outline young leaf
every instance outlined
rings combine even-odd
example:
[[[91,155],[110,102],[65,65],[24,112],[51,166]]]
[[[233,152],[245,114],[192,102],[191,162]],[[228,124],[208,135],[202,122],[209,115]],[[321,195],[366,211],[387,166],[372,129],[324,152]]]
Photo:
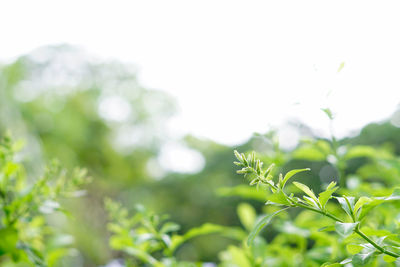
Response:
[[[289,208],[285,208],[268,215],[267,215],[258,222],[249,235],[247,242],[248,245],[250,246],[253,242],[258,233],[267,225],[269,224],[273,217],[277,215],[279,213]]]
[[[372,198],[371,201],[364,203],[361,210],[360,211],[358,217],[359,220],[362,220],[370,210],[379,205],[383,203],[388,201],[399,200],[400,198],[400,189],[398,188],[396,188],[392,194],[390,196],[386,197],[380,197]]]
[[[348,197],[342,196],[344,197],[336,197],[336,198],[344,211],[352,218],[354,217],[353,211],[354,209],[354,197]]]
[[[290,171],[286,173],[283,179],[281,186],[281,188],[285,188],[284,187],[286,183],[291,177],[300,172],[307,171],[311,170],[309,169],[311,168],[306,168],[302,169],[295,169]]]
[[[328,232],[335,231],[335,226],[331,225],[333,226],[326,226],[319,229],[317,230],[320,232]]]
[[[351,254],[355,254],[360,253],[363,249],[363,247],[359,245],[353,244],[348,244],[346,247],[347,251]]]
[[[400,188],[395,188],[393,192],[390,196],[383,198],[387,201],[398,200],[400,199]]]
[[[336,232],[345,237],[351,234],[358,224],[359,223],[346,223],[336,222],[335,225]]]
[[[332,111],[328,108],[322,108],[321,110],[327,115],[330,120],[333,120],[334,117]]]
[[[362,220],[370,210],[379,205],[385,201],[385,199],[379,199],[376,198],[372,199],[369,203],[365,203],[360,211],[358,215],[358,220]]]
[[[243,158],[241,154],[236,150],[234,150],[234,154],[237,159],[238,161],[239,159],[239,162],[243,163]]]
[[[268,196],[267,199],[266,205],[271,204],[286,205],[290,205],[290,203],[287,199],[287,197],[282,190],[280,190],[275,193]]]
[[[315,207],[317,208],[321,207],[319,205],[314,199],[307,196],[303,196],[304,200],[310,205]]]
[[[332,181],[327,187],[326,190],[329,190],[335,187],[336,183],[337,182]]]
[[[268,180],[269,180],[273,177],[271,175],[271,171],[272,171],[275,165],[273,162],[267,169],[264,174],[264,177]]]
[[[322,208],[325,208],[326,204],[331,197],[334,192],[338,189],[338,187],[334,187],[336,184],[336,182],[331,182],[329,186],[328,186],[326,191],[320,193],[318,198]]]
[[[310,197],[317,203],[318,203],[318,200],[313,191],[307,186],[301,183],[297,182],[293,182],[294,185],[300,189]]]
[[[356,214],[357,215],[359,210],[366,204],[370,203],[371,201],[372,203],[372,199],[362,196],[364,197],[360,197],[356,203],[354,207],[354,214]]]

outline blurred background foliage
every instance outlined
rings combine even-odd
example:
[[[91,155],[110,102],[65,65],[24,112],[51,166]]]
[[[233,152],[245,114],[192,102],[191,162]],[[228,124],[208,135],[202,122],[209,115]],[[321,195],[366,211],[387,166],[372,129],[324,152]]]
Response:
[[[227,146],[189,136],[178,138],[169,131],[168,122],[177,112],[177,106],[173,99],[165,92],[143,88],[137,80],[136,70],[133,66],[119,62],[98,60],[89,56],[77,48],[68,46],[43,47],[0,67],[0,134],[10,130],[15,138],[27,141],[20,157],[27,169],[28,178],[40,173],[44,161],[55,158],[59,159],[62,165],[71,169],[77,165],[87,168],[94,181],[87,186],[88,193],[85,197],[67,202],[67,206],[72,215],[66,224],[62,219],[54,221],[74,237],[76,246],[80,253],[76,264],[83,266],[97,266],[105,264],[118,255],[108,249],[107,219],[103,201],[106,196],[118,200],[131,210],[138,202],[158,213],[170,215],[172,220],[180,224],[182,232],[206,222],[232,226],[240,225],[236,207],[245,199],[259,212],[264,208],[261,195],[256,191],[249,192],[240,176],[235,175],[233,149],[244,151],[256,150],[266,163],[275,162],[282,172],[295,168],[309,167],[313,170],[304,176],[303,183],[308,184],[316,192],[321,191],[321,185],[343,176],[356,178],[347,180],[347,186],[349,190],[360,182],[357,177],[381,180],[383,185],[393,186],[393,175],[399,175],[398,161],[394,160],[400,153],[400,129],[389,121],[367,125],[357,135],[337,141],[341,145],[367,145],[389,155],[386,159],[373,160],[374,151],[361,151],[360,156],[350,158],[338,163],[330,158],[330,143],[317,136],[305,125],[297,124],[296,128],[305,139],[293,153],[285,153],[280,148],[275,132],[255,135],[245,143],[234,147]],[[199,237],[178,249],[177,258],[188,260],[217,261],[219,251],[238,242],[222,237],[213,237],[213,242],[209,242],[207,237]],[[204,160],[204,166],[194,173],[175,172],[162,164],[162,150],[171,143],[199,153]],[[377,174],[382,166],[386,166],[387,173]]]

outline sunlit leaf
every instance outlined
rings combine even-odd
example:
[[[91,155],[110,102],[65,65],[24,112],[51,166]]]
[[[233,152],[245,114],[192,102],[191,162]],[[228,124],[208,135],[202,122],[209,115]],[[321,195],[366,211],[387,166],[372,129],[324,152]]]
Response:
[[[326,226],[319,229],[317,230],[320,232],[331,232],[336,230],[334,225],[330,225],[332,226]]]
[[[328,108],[322,108],[321,110],[327,115],[330,120],[333,120],[334,116],[333,118],[333,114],[332,111]]]
[[[353,217],[354,204],[355,198],[353,197],[348,197],[342,196],[344,197],[334,197],[336,198],[343,209],[350,217]]]
[[[294,185],[300,189],[310,197],[317,203],[318,203],[318,200],[313,191],[307,186],[301,183],[297,182],[293,182]]]
[[[285,185],[288,180],[296,174],[300,172],[308,171],[311,169],[309,168],[305,168],[303,169],[295,169],[290,171],[286,173],[283,179],[281,186],[281,188],[284,188]]]
[[[290,205],[290,202],[288,201],[286,196],[282,190],[278,190],[278,191],[268,196],[267,199],[268,200],[266,203],[267,205],[270,204],[286,205]]]
[[[356,254],[362,251],[363,249],[363,247],[359,245],[353,244],[348,244],[346,247],[347,251],[351,254]]]
[[[326,191],[320,193],[318,198],[322,208],[324,208],[326,204],[331,197],[334,192],[338,189],[338,187],[334,187],[336,184],[336,182],[331,182],[329,186],[328,186]]]
[[[356,214],[357,215],[359,211],[364,205],[369,203],[373,200],[367,197],[360,197],[356,203],[354,207],[354,214]]]

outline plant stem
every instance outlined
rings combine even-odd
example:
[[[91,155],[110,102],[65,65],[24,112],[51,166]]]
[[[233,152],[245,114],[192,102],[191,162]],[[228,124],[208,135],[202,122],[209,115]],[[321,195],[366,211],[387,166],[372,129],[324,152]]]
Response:
[[[318,209],[308,206],[304,204],[300,203],[299,204],[298,202],[294,204],[298,206],[299,207],[300,207],[316,212],[328,217],[334,220],[339,222],[343,222],[342,220],[331,214],[327,212],[322,211]]]
[[[395,253],[387,250],[382,247],[379,245],[360,230],[360,229],[357,228],[353,231],[373,246],[380,252],[396,258],[400,258],[400,254]],[[300,207],[319,213],[332,219],[338,222],[344,222],[332,214],[331,214],[306,205],[298,202],[294,204],[299,207]]]
[[[308,205],[295,200],[288,196],[284,193],[286,199],[290,202],[289,207],[300,207],[323,215],[332,219],[337,222],[343,223],[343,221],[334,215],[325,210],[318,209]],[[370,238],[359,229],[359,225],[358,224],[355,230],[354,228],[354,232],[369,243],[374,247],[380,252],[387,255],[397,258],[400,258],[400,254],[387,250],[378,244]],[[282,190],[275,185],[269,181],[264,181],[264,177],[260,176],[254,168],[246,164],[246,167],[250,169],[252,173],[256,175],[259,181],[269,186],[274,190]],[[331,128],[332,140],[332,147],[335,157],[340,160],[337,151],[338,147],[338,143],[333,133],[333,131]],[[340,179],[340,183],[345,185],[344,174]],[[353,213],[351,215],[353,222],[357,222]],[[343,168],[338,168],[340,172],[344,172]],[[349,201],[346,199],[347,203]],[[341,167],[343,166],[338,166]]]
[[[383,248],[380,246],[366,235],[360,230],[356,228],[354,231],[356,233],[372,245],[378,250],[382,253],[389,255],[393,257],[398,258],[400,257],[400,254],[395,253],[387,250]]]

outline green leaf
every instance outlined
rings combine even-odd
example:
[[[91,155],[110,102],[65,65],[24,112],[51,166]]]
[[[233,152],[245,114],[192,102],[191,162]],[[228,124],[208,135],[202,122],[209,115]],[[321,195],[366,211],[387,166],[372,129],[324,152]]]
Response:
[[[250,231],[253,227],[256,219],[256,212],[255,210],[250,204],[246,203],[241,203],[238,205],[237,212],[238,216],[242,224],[246,229]]]
[[[264,177],[268,180],[272,177],[271,173],[273,169],[275,166],[275,165],[273,162],[267,169],[264,174]]]
[[[379,205],[384,202],[385,202],[385,199],[383,199],[373,198],[371,202],[364,204],[358,216],[358,220],[362,220],[367,214],[367,213],[375,207]]]
[[[243,162],[243,158],[241,154],[236,150],[234,150],[234,154],[237,159],[241,162]]]
[[[268,196],[267,199],[266,205],[271,204],[286,205],[290,205],[290,203],[287,199],[287,197],[282,190],[278,190],[278,191]]]
[[[321,110],[327,115],[330,120],[333,120],[334,117],[332,111],[328,108],[322,108]]]
[[[267,215],[258,222],[249,235],[247,242],[248,245],[250,246],[253,242],[258,233],[267,225],[269,224],[273,217],[277,215],[279,213],[289,208],[284,208],[272,214]]]
[[[334,231],[336,230],[334,225],[330,226],[327,226],[323,227],[318,230],[320,232],[329,232]]]
[[[318,200],[313,191],[307,186],[301,183],[297,182],[293,182],[294,185],[300,189],[309,196],[317,203],[318,203]]]
[[[296,174],[300,172],[309,171],[310,171],[310,168],[305,168],[303,169],[295,169],[290,171],[286,173],[283,179],[281,186],[281,188],[284,188],[285,185],[288,180]]]
[[[346,223],[336,222],[335,225],[336,232],[345,237],[351,234],[354,230],[358,224],[358,222],[356,223]]]
[[[9,227],[5,228],[0,229],[0,239],[1,237],[0,246],[0,255],[1,255],[13,252],[15,249],[16,251],[16,245],[18,241],[18,235],[17,231],[13,228]]]
[[[348,197],[345,196],[341,197],[335,197],[338,201],[344,211],[352,218],[354,217],[353,214],[354,206],[354,202],[355,198],[353,197]]]
[[[362,196],[364,197],[360,197],[356,203],[354,207],[354,214],[356,214],[357,215],[359,210],[366,204],[370,203],[371,201],[372,203],[372,199]]]
[[[327,190],[319,194],[319,198],[318,198],[322,208],[325,208],[326,204],[331,197],[334,192],[338,189],[338,187],[334,187],[336,184],[336,182],[331,182],[327,188]]]
[[[386,197],[384,197],[385,202],[386,201],[399,200],[400,198],[400,188],[395,188],[393,192],[390,196]]]
[[[337,182],[333,181],[327,186],[326,190],[329,190],[335,187],[336,183]]]
[[[382,197],[370,198],[371,201],[364,203],[360,212],[359,211],[358,219],[361,220],[365,217],[368,212],[375,207],[385,202],[391,201],[398,200],[400,199],[400,189],[398,188],[396,188],[390,196],[386,197]]]
[[[352,264],[356,267],[360,266],[364,266],[370,261],[373,256],[375,252],[376,251],[371,251],[367,253],[361,253],[357,254],[352,257]]]
[[[363,249],[363,247],[359,245],[353,244],[348,244],[346,247],[347,251],[351,254],[356,254],[362,251]]]
[[[311,206],[313,206],[317,208],[320,208],[319,204],[312,198],[307,196],[303,196],[303,199]]]
[[[398,259],[389,255],[384,255],[383,258],[384,261],[388,263],[391,263],[397,260]]]

